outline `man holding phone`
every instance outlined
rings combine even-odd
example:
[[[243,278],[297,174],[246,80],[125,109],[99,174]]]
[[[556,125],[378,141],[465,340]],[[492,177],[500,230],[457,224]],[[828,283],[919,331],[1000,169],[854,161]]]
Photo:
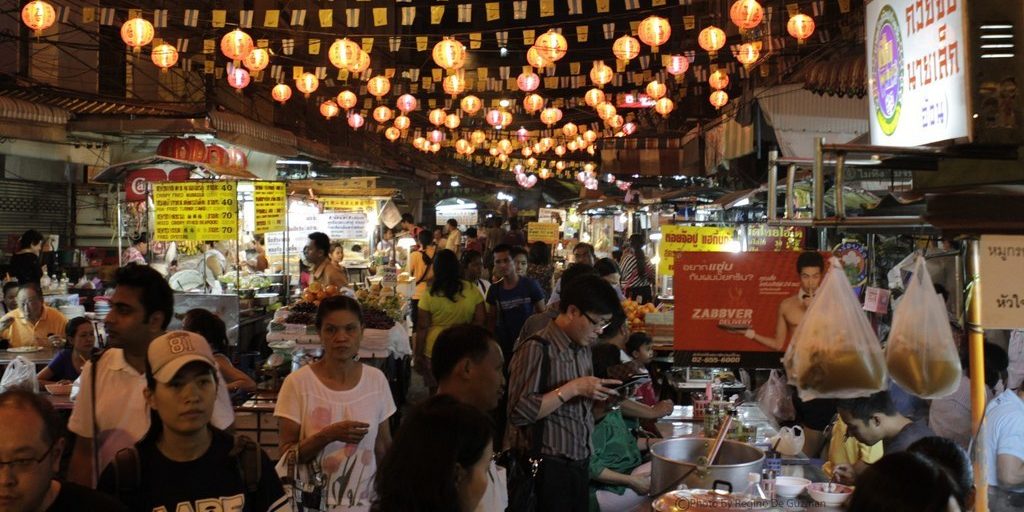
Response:
[[[535,483],[538,510],[587,511],[589,504],[588,484],[589,478],[590,439],[594,426],[592,407],[594,401],[604,401],[619,394],[613,389],[621,381],[594,377],[590,347],[616,314],[622,314],[617,294],[609,283],[597,276],[584,276],[575,280],[562,296],[557,317],[546,327],[518,345],[512,357],[509,372],[509,446],[526,448],[529,453],[540,454],[541,461]],[[540,446],[533,446],[538,428]]]

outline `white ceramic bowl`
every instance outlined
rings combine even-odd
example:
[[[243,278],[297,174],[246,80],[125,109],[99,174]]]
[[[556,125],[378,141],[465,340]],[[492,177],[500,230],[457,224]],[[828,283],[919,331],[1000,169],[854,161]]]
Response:
[[[62,396],[66,395],[70,395],[72,390],[73,384],[70,383],[66,384],[57,384],[55,383],[46,385],[45,388],[51,395]]]
[[[801,494],[804,489],[811,484],[810,480],[804,478],[787,476],[780,476],[775,478],[775,491],[779,496],[792,498]]]
[[[825,490],[830,484],[819,482],[808,485],[806,489],[812,498],[816,501],[829,506],[839,506],[846,502],[853,492],[853,488],[842,484],[834,484],[833,492],[826,492]]]

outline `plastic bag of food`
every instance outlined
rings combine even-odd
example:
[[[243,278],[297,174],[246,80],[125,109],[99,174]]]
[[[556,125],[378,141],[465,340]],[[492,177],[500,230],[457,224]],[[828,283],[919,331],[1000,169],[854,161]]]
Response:
[[[886,362],[891,377],[902,388],[913,394],[926,399],[939,398],[950,394],[958,388],[962,372],[959,358],[943,298],[935,292],[924,257],[919,255],[914,263],[913,272],[904,295],[896,307],[886,349]]]
[[[787,384],[783,373],[777,369],[773,369],[770,374],[768,381],[757,390],[756,396],[760,409],[768,416],[779,422],[791,421],[795,419],[795,410],[791,394],[791,389]]]
[[[830,261],[828,272],[796,331],[784,357],[784,363],[790,382],[798,388],[800,398],[804,400],[823,398],[855,398],[883,390],[886,379],[886,368],[881,346],[854,293],[839,261],[833,257]]]
[[[0,381],[0,393],[8,390],[17,388],[29,390],[38,394],[39,388],[34,364],[21,356],[17,356],[6,368]]]

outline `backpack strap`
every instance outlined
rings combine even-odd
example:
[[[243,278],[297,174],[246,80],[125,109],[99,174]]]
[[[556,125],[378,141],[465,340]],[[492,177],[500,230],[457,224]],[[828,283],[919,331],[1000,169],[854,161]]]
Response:
[[[429,273],[432,262],[432,258],[428,255],[427,255],[426,251],[421,249],[422,250],[415,251],[421,254],[421,258],[426,268],[425,269],[421,277],[416,281],[415,285],[417,286],[426,280],[427,276]]]
[[[135,446],[131,446],[120,450],[115,454],[113,462],[115,481],[116,497],[123,503],[130,505],[135,504],[140,492],[141,486],[141,467],[138,452]]]
[[[259,490],[262,470],[262,463],[261,450],[258,444],[249,437],[242,435],[235,435],[233,446],[229,453],[230,456],[236,459],[241,477],[247,493],[253,493]]]
[[[96,386],[97,380],[98,366],[102,357],[106,352],[105,348],[94,352],[90,360],[91,364],[90,373],[90,389],[91,395],[90,408],[92,423],[92,440],[91,467],[93,475],[93,481],[98,483],[100,476],[99,436],[100,432],[97,411],[98,391]],[[137,460],[137,453],[135,457]]]

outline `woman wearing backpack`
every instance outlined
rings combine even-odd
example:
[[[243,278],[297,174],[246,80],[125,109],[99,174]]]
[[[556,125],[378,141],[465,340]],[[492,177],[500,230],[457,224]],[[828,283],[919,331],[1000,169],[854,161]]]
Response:
[[[420,248],[410,254],[409,261],[409,268],[410,274],[415,284],[415,289],[411,299],[411,312],[414,331],[418,328],[418,303],[422,296],[427,292],[429,281],[432,277],[432,264],[436,249],[432,232],[423,229],[417,236]]]
[[[286,510],[287,503],[282,486],[267,455],[251,440],[235,437],[210,425],[217,393],[216,361],[209,345],[199,334],[183,331],[171,331],[155,339],[148,348],[146,371],[147,388],[144,393],[152,414],[151,427],[145,437],[133,447],[121,450],[100,477],[99,489],[119,498],[132,510],[204,510],[210,508],[256,512]]]

